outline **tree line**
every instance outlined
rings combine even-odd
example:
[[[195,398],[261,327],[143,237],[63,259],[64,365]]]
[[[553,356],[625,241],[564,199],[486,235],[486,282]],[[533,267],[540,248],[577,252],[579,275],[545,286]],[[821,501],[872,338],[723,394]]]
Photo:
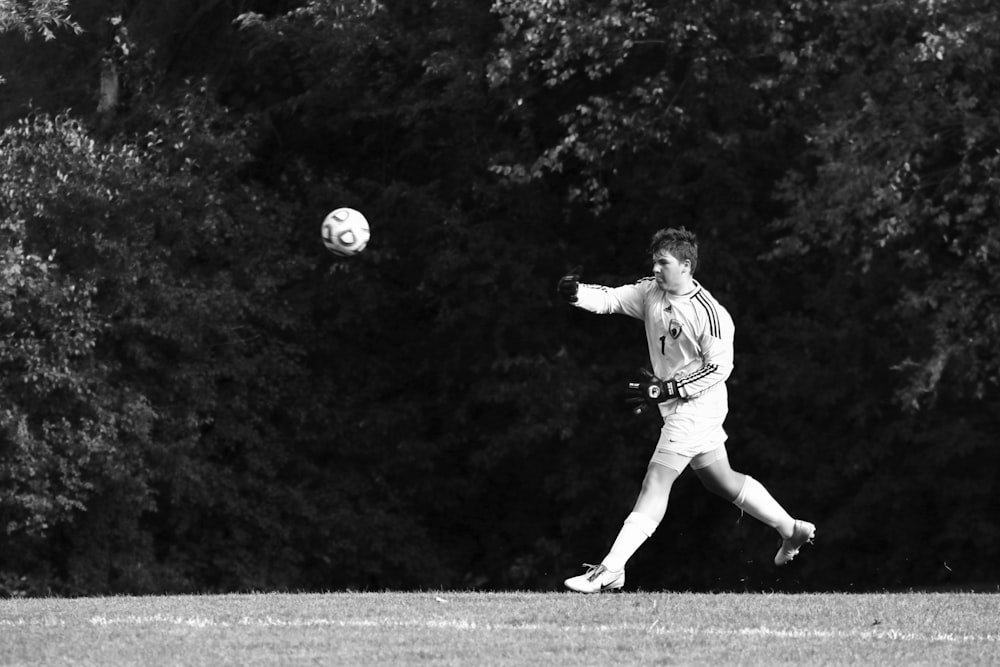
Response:
[[[647,240],[660,226],[687,226],[703,241],[697,278],[733,312],[737,333],[728,434],[733,467],[753,470],[781,502],[819,525],[818,540],[787,572],[773,570],[774,535],[681,477],[661,529],[630,564],[630,580],[643,588],[698,590],[847,590],[995,586],[1000,537],[997,526],[997,301],[1000,19],[986,0],[945,2],[564,0],[264,1],[49,0],[11,3],[0,19],[0,336],[0,590],[8,595],[413,588],[555,589],[582,559],[598,557],[631,506],[658,429],[654,418],[630,415],[621,389],[645,362],[641,330],[628,318],[599,318],[564,306],[553,289],[560,274],[579,264],[586,282],[621,284],[648,274]],[[321,218],[338,205],[358,208],[372,221],[373,241],[362,256],[338,260],[319,241]]]

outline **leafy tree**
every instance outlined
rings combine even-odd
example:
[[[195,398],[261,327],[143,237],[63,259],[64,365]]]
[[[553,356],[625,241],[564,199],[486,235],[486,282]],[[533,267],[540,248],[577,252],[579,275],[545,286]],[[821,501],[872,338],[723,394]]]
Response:
[[[997,114],[992,110],[998,89],[988,73],[996,67],[997,23],[991,6],[975,1],[951,3],[815,3],[789,23],[787,66],[780,79],[798,89],[810,108],[804,131],[810,145],[779,191],[790,207],[776,227],[783,233],[775,255],[790,263],[808,262],[837,276],[836,288],[853,296],[815,316],[829,327],[848,327],[866,368],[856,379],[854,419],[870,428],[853,436],[850,459],[857,472],[847,477],[855,498],[837,519],[837,530],[852,540],[868,541],[869,566],[899,586],[918,581],[980,581],[991,576],[983,566],[998,545],[985,512],[995,483],[980,471],[997,460],[996,446],[985,434],[995,430],[996,381],[994,307],[996,284],[988,267],[995,251]],[[907,519],[887,529],[864,520],[858,506],[872,504]],[[983,535],[978,559],[964,555],[970,534]],[[907,546],[924,544],[937,560]]]
[[[986,2],[865,7],[867,30],[858,32],[855,21],[836,23],[825,35],[803,43],[799,52],[825,55],[796,57],[797,66],[833,83],[821,98],[823,123],[810,129],[809,169],[791,175],[783,192],[794,208],[781,224],[789,233],[781,248],[789,254],[822,247],[846,256],[853,271],[868,272],[877,264],[894,267],[895,279],[885,275],[884,290],[894,292],[896,303],[887,314],[906,321],[910,332],[896,362],[908,377],[898,393],[905,404],[914,405],[939,391],[975,399],[996,391],[997,371],[992,352],[999,328],[992,314],[998,287],[989,268],[997,250],[996,217],[998,163],[994,149],[1000,136],[1000,118],[991,103],[1000,91],[990,74],[997,65],[995,45],[1000,37],[1000,25]],[[941,387],[942,378],[948,368],[955,368],[954,380]],[[838,50],[830,42],[833,34],[845,37]],[[851,60],[864,55],[863,69]]]
[[[92,167],[116,159],[131,160],[127,151],[112,156],[102,153],[79,124],[67,118],[38,117],[25,120],[3,133],[0,148],[4,167],[1,190],[5,256],[3,262],[4,285],[2,366],[4,406],[2,417],[3,441],[2,474],[5,481],[2,508],[5,536],[33,541],[71,520],[101,494],[123,493],[136,508],[148,506],[143,464],[135,452],[120,444],[148,438],[153,414],[144,398],[129,387],[112,384],[108,364],[94,355],[109,326],[102,314],[96,276],[62,271],[61,244],[39,244],[36,223],[56,213],[66,189],[88,189],[94,186]],[[100,187],[91,192],[94,198],[114,196],[111,190]],[[69,236],[75,231],[72,216],[64,227]],[[22,565],[30,563],[31,553],[23,553]]]
[[[0,4],[0,33],[13,32],[19,33],[27,40],[36,32],[46,40],[55,39],[57,29],[69,29],[77,34],[81,33],[81,28],[71,17],[69,11],[69,0],[33,0],[29,2],[22,0],[8,0]]]
[[[24,489],[46,482],[50,508],[20,489],[8,502],[11,517],[7,531],[13,536],[22,525],[43,531],[60,523],[67,543],[58,566],[64,581],[82,586],[139,589],[190,585],[190,581],[210,581],[254,550],[252,569],[281,549],[282,519],[266,514],[298,511],[294,490],[271,484],[287,459],[286,449],[274,446],[287,378],[294,373],[299,353],[283,336],[295,326],[276,296],[283,280],[300,270],[294,254],[283,251],[283,230],[271,222],[286,215],[281,205],[241,184],[245,127],[230,124],[205,101],[204,91],[193,90],[174,108],[149,107],[150,118],[140,141],[96,141],[77,120],[39,116],[8,132],[4,153],[8,227],[20,235],[20,263],[7,271],[33,290],[22,295],[20,357],[9,360],[13,387],[27,383],[33,392],[10,402],[21,410],[8,412],[7,428],[15,445],[5,461]],[[189,564],[157,572],[156,551],[186,548]],[[31,460],[40,456],[54,472],[33,476]],[[263,262],[287,273],[282,278],[256,270]],[[28,346],[33,331],[47,343]],[[36,456],[40,443],[57,450]],[[104,529],[81,534],[84,525]]]

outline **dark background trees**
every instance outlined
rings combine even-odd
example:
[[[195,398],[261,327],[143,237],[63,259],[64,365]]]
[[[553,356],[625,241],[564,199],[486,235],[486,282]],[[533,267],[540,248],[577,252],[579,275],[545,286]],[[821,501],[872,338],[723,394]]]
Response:
[[[581,264],[587,281],[616,284],[645,274],[647,238],[662,225],[687,225],[703,239],[698,277],[731,309],[737,324],[737,367],[731,385],[730,454],[735,466],[759,477],[788,507],[820,524],[819,545],[785,571],[773,570],[774,534],[681,477],[662,528],[629,566],[640,587],[703,590],[813,590],[995,585],[1000,538],[996,521],[996,307],[998,92],[994,77],[1000,26],[987,3],[691,2],[497,0],[489,7],[452,0],[405,2],[175,2],[85,0],[9,17],[0,36],[0,216],[4,241],[0,359],[1,587],[11,594],[366,588],[554,588],[580,561],[603,553],[634,498],[657,424],[627,412],[618,387],[645,362],[635,322],[588,315],[558,303],[553,286],[564,269]],[[326,211],[341,204],[362,209],[373,223],[374,241],[361,257],[340,261],[322,249],[317,230]]]

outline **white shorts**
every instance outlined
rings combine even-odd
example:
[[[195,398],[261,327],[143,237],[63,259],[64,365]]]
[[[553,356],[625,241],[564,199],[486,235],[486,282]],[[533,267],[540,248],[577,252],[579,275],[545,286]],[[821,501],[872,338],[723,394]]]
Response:
[[[675,412],[664,417],[664,422],[651,461],[681,471],[689,464],[695,469],[706,467],[726,455],[725,444],[727,436],[720,420],[699,418],[690,413]]]

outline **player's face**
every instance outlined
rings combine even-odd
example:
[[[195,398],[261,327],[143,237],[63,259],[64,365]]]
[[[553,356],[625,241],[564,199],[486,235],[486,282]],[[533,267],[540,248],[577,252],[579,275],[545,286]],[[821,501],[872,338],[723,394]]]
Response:
[[[662,250],[656,252],[653,256],[653,274],[658,287],[663,290],[672,293],[679,294],[688,290],[690,285],[690,261],[681,262],[669,252]]]

